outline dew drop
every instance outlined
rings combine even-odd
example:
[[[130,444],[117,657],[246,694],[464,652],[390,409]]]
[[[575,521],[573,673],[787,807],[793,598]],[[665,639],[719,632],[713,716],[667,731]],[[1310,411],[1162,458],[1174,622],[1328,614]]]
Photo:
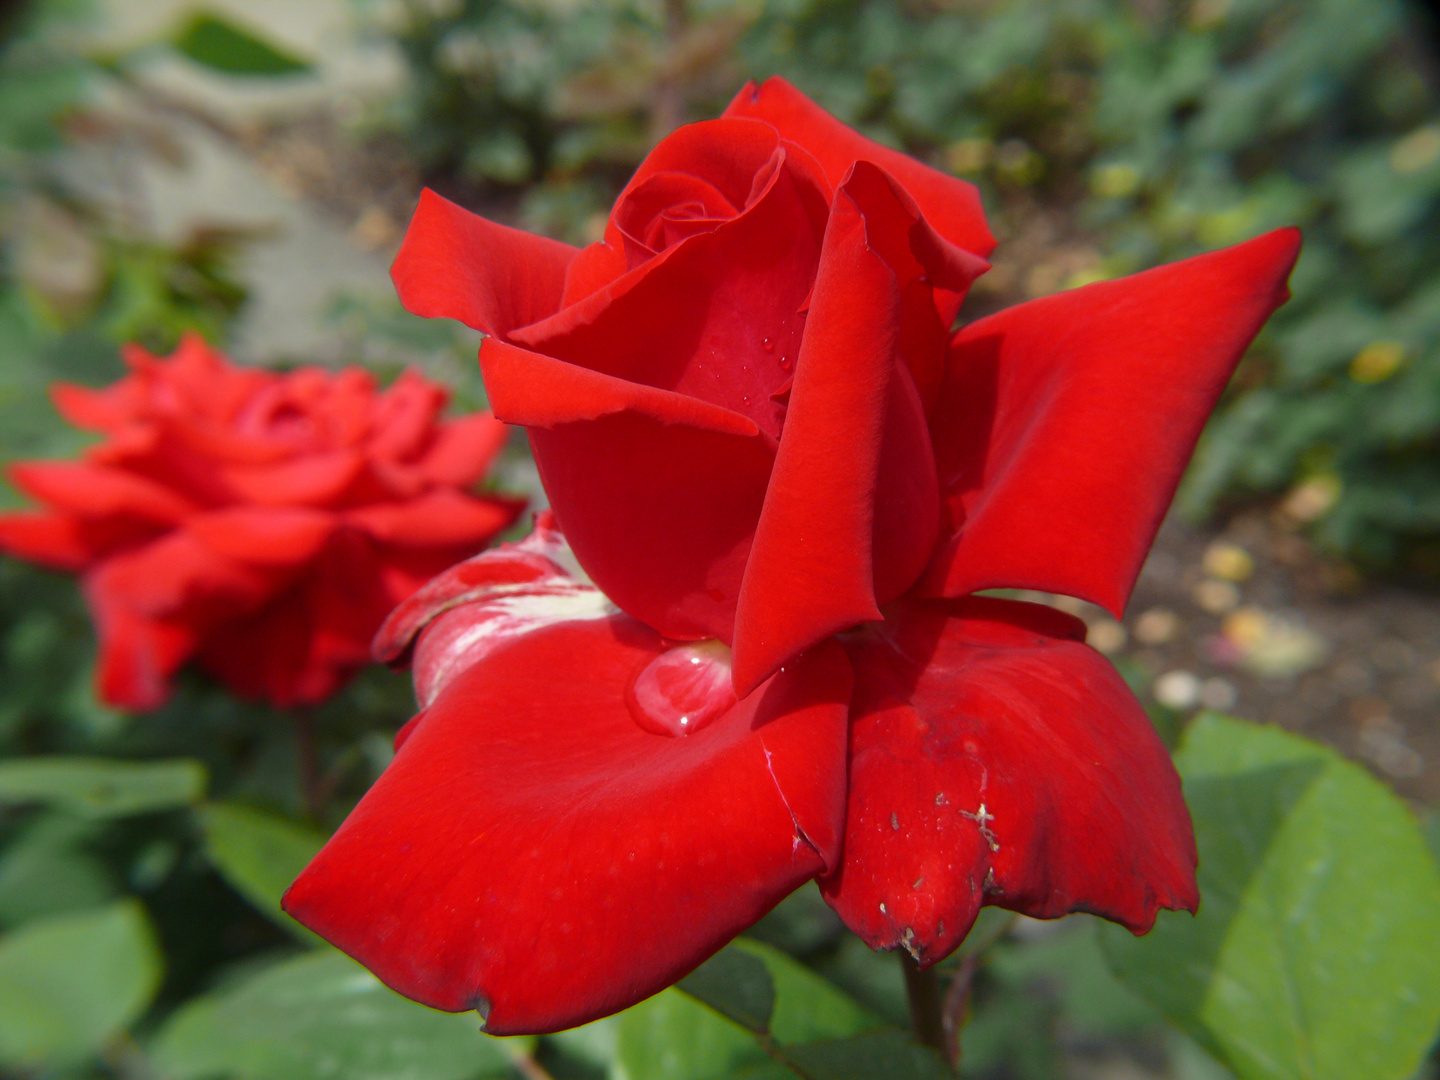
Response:
[[[692,734],[711,723],[736,703],[731,678],[731,650],[721,642],[713,640],[688,643],[671,648],[650,662],[636,677],[626,696],[632,716],[641,728],[652,733],[674,737]]]
[[[782,370],[789,371],[793,369],[794,365],[794,361],[786,355],[782,355],[779,360],[779,364]]]
[[[762,339],[762,348],[768,353],[774,351],[774,343],[769,337]]]

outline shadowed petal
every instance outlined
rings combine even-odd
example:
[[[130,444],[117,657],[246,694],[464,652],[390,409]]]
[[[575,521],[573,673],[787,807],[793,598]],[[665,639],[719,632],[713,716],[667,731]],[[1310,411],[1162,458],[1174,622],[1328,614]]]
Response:
[[[1195,843],[1178,776],[1143,710],[1111,664],[1083,643],[1084,624],[1050,608],[982,597],[958,601],[905,601],[895,605],[885,623],[852,635],[846,644],[855,672],[849,802],[843,868],[821,883],[826,898],[851,928],[875,948],[905,948],[924,965],[942,959],[962,941],[982,904],[996,905],[1042,919],[1082,910],[1119,922],[1138,933],[1150,929],[1158,908],[1196,909]]]
[[[557,624],[519,637],[454,678],[415,725],[388,769],[286,895],[285,910],[359,960],[400,993],[448,1011],[478,1008],[496,1034],[562,1029],[624,1008],[678,979],[808,878],[833,864],[844,795],[844,732],[850,673],[838,647],[822,647],[699,731],[675,739],[641,729],[625,701],[633,679],[667,647],[652,631],[625,616]]]
[[[1289,297],[1285,282],[1299,250],[1299,232],[1285,228],[1229,249],[1018,305],[965,327],[952,342],[947,378],[931,420],[948,533],[922,586],[931,595],[957,596],[992,587],[1034,588],[1089,599],[1119,616],[1202,427],[1246,347],[1272,312]]]

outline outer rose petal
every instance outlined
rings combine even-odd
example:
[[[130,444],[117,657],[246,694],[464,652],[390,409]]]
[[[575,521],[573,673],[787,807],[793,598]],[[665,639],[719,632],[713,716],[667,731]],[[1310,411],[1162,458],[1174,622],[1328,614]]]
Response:
[[[416,697],[422,709],[430,706],[449,681],[513,638],[553,623],[614,616],[619,611],[598,589],[572,576],[561,566],[574,558],[556,527],[552,512],[538,514],[533,532],[521,542],[481,553],[440,573],[392,611],[374,638],[374,658],[395,665],[412,664]],[[399,741],[409,732],[403,728]]]
[[[1117,921],[1140,934],[1152,926],[1158,907],[1196,910],[1195,844],[1177,773],[1141,707],[1110,663],[1083,644],[1084,624],[1051,608],[975,597],[960,601],[901,601],[883,624],[855,634],[846,643],[856,675],[851,743],[851,780],[844,858],[840,871],[822,882],[822,893],[850,927],[875,948],[904,947],[924,965],[943,958],[964,938],[982,904],[993,904],[1043,919],[1083,910]]]
[[[414,370],[407,369],[382,395],[366,399],[363,406],[369,414],[369,432],[364,441],[367,457],[389,461],[406,460],[414,457],[431,437],[439,415],[447,403],[449,395],[444,388],[430,382]]]
[[[1285,228],[1229,249],[1018,305],[965,327],[952,343],[948,376],[933,414],[935,450],[951,536],[938,552],[922,587],[929,593],[956,596],[991,587],[1027,587],[1093,600],[1119,617],[1201,429],[1244,350],[1271,313],[1289,297],[1285,281],[1299,251],[1299,231]]]
[[[478,549],[513,522],[523,509],[524,501],[472,497],[448,488],[441,488],[405,502],[376,503],[341,512],[345,521],[363,530],[381,542],[399,546],[436,547],[469,546]]]
[[[216,554],[244,563],[279,566],[295,565],[307,562],[320,552],[339,522],[336,515],[325,511],[296,507],[235,506],[196,515],[186,521],[184,528]]]
[[[439,427],[430,445],[414,466],[427,483],[437,485],[467,488],[479,481],[502,450],[509,436],[510,428],[487,411],[464,416]]]
[[[450,317],[491,335],[506,336],[512,330],[535,322],[559,310],[566,268],[578,251],[569,245],[488,221],[425,189],[391,271],[402,305],[416,314],[428,317]]]
[[[14,556],[59,570],[78,571],[114,550],[153,539],[161,530],[158,526],[126,518],[110,519],[88,519],[62,514],[16,512],[0,515],[0,550]]]
[[[269,567],[234,560],[211,549],[199,537],[178,529],[145,546],[114,555],[97,566],[87,577],[86,595],[108,597],[118,604],[156,618],[182,618],[188,623],[204,625],[216,618],[225,618],[258,610],[276,591],[277,583],[294,571],[287,567]]]
[[[649,734],[633,721],[624,697],[638,671],[666,648],[657,635],[632,619],[620,617],[555,625],[520,637],[455,678],[415,726],[393,763],[285,896],[285,910],[362,962],[398,992],[451,1012],[477,1007],[493,1034],[557,1030],[620,1010],[676,980],[835,858],[844,786],[844,733],[850,674],[841,651],[823,646],[703,729],[681,739]]]
[[[104,581],[93,574],[85,582],[85,593],[99,639],[99,652],[95,679],[98,696],[110,705],[137,710],[153,709],[164,703],[170,692],[169,680],[196,648],[195,632],[184,624],[151,617],[128,604],[124,596],[104,587]]]
[[[192,502],[160,484],[141,476],[121,470],[71,462],[18,462],[9,468],[8,475],[14,485],[25,493],[54,507],[80,517],[101,518],[121,515],[158,525],[174,525],[199,509]]]
[[[373,656],[381,662],[402,666],[408,661],[417,637],[430,621],[452,608],[547,579],[573,581],[557,561],[568,548],[556,526],[553,513],[547,510],[537,514],[533,531],[524,540],[482,553],[444,570],[393,609],[374,637]]]
[[[344,681],[369,660],[369,629],[381,622],[396,600],[384,587],[378,552],[370,540],[351,529],[335,530],[302,579],[249,616],[231,619],[215,627],[198,650],[198,664],[241,696],[269,701],[282,707],[318,703],[334,693]]]
[[[728,117],[746,116],[764,120],[775,126],[783,138],[796,142],[817,157],[832,187],[839,187],[852,164],[857,161],[873,162],[898,179],[941,235],[965,249],[986,257],[996,244],[986,224],[977,189],[970,184],[933,169],[904,154],[873,142],[836,119],[778,75],[757,86],[751,82],[741,89],[722,115]]]

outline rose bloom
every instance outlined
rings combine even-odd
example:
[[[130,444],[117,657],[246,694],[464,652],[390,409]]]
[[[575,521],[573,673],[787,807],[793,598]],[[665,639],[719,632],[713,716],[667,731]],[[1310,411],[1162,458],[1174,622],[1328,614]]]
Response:
[[[554,1030],[618,1010],[675,981],[808,879],[863,940],[931,965],[957,947],[985,903],[1046,919],[1085,910],[1144,933],[1162,908],[1195,910],[1195,841],[1175,770],[1139,704],[1110,663],[1084,644],[1085,624],[1050,607],[974,595],[1001,586],[1087,598],[1119,616],[1205,419],[1250,340],[1285,297],[1299,234],[1285,229],[1220,252],[1023,304],[951,330],[993,244],[973,188],[852,132],[780,79],[743,89],[720,119],[682,128],[657,146],[619,197],[601,241],[579,250],[488,222],[426,192],[393,269],[402,300],[419,314],[455,317],[487,333],[479,357],[497,416],[527,427],[553,511],[527,543],[455,566],[396,612],[376,643],[385,658],[414,661],[422,712],[400,732],[397,758],[288,893],[287,909],[402,993],[444,1010],[479,1009],[492,1033]],[[594,585],[569,571],[564,539]]]
[[[177,668],[191,659],[238,694],[284,706],[319,703],[370,660],[370,639],[390,610],[443,568],[480,550],[516,518],[524,503],[470,493],[506,440],[506,427],[487,413],[442,422],[447,392],[410,371],[381,393],[370,375],[356,368],[333,373],[312,366],[285,374],[235,366],[196,336],[187,336],[168,359],[155,358],[134,344],[123,351],[132,373],[102,391],[58,383],[51,392],[57,408],[69,423],[105,436],[77,462],[24,462],[9,467],[11,483],[47,507],[42,511],[0,515],[0,551],[79,575],[99,634],[98,691],[113,705],[144,710],[164,703]]]

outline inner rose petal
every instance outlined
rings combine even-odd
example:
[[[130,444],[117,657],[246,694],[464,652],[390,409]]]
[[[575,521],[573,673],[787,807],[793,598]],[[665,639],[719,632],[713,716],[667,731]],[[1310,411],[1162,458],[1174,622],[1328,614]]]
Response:
[[[731,678],[730,649],[718,640],[685,643],[669,650],[645,666],[636,677],[627,694],[627,703],[637,724],[646,731],[672,737],[692,734],[709,724],[736,704]]]
[[[710,228],[737,215],[737,208],[716,188],[706,180],[691,173],[668,171],[654,174],[623,197],[614,214],[614,223],[626,241],[627,262],[632,269],[669,245],[664,219],[711,219]]]

